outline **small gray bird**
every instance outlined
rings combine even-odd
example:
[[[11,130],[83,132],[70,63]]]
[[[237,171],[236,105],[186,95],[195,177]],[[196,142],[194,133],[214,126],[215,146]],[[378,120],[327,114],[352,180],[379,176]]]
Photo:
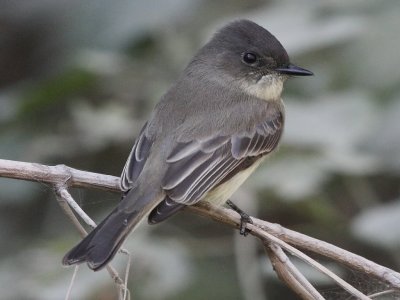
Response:
[[[284,108],[281,96],[284,81],[291,76],[310,76],[312,72],[291,64],[287,53],[278,40],[265,29],[248,20],[237,20],[220,29],[214,36],[193,58],[177,81],[162,98],[143,127],[134,145],[121,175],[122,200],[108,216],[76,246],[67,253],[62,261],[64,265],[86,262],[91,269],[98,270],[106,265],[114,256],[128,235],[143,218],[147,217],[150,224],[159,223],[174,214],[184,207],[204,200],[222,205],[271,152],[276,149],[282,134],[284,122]]]

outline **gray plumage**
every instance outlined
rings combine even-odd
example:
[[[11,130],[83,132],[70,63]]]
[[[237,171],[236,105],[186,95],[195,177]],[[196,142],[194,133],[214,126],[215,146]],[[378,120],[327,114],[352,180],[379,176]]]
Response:
[[[263,157],[276,149],[283,131],[284,111],[280,96],[284,80],[290,75],[311,75],[309,71],[291,65],[286,51],[275,37],[263,28],[250,21],[240,20],[225,26],[196,54],[174,86],[165,94],[155,108],[149,120],[144,126],[133,147],[121,176],[121,188],[124,192],[123,199],[108,217],[104,220],[79,244],[66,254],[62,263],[69,265],[86,261],[91,269],[98,270],[111,260],[129,233],[142,219],[149,215],[149,223],[157,223],[169,217],[186,205],[191,205],[203,200],[224,202],[258,165]],[[257,59],[253,63],[253,54]]]

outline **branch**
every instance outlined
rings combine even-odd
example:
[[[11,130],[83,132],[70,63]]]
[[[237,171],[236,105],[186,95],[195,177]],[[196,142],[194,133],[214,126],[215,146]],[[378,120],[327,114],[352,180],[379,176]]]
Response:
[[[325,299],[322,296],[311,284],[304,276],[295,266],[290,260],[282,248],[275,244],[271,243],[265,243],[264,247],[279,278],[294,290],[294,292],[298,295],[303,299],[312,299],[321,300]]]
[[[110,191],[119,192],[119,178],[114,176],[82,171],[68,167],[64,165],[49,166],[35,163],[30,163],[22,162],[0,159],[0,177],[4,177],[32,181],[36,181],[55,185],[59,184],[63,184],[69,187],[77,187],[101,189]]]
[[[370,299],[339,278],[334,274],[292,246],[307,250],[329,258],[365,274],[373,276],[386,283],[392,288],[400,290],[400,274],[388,268],[382,266],[355,254],[328,243],[285,228],[277,224],[270,223],[253,217],[253,224],[247,224],[250,233],[263,241],[264,245],[274,244],[282,248],[268,248],[272,251],[274,256],[283,258],[282,249],[305,260],[310,264],[326,274],[333,279],[346,290],[360,299]],[[80,187],[101,189],[120,193],[118,177],[77,170],[63,165],[49,166],[33,163],[27,163],[0,159],[0,177],[5,177],[46,183],[58,187]],[[209,218],[237,229],[240,225],[240,218],[236,213],[229,209],[214,206],[206,202],[187,207],[184,209]],[[312,295],[314,299],[319,299],[319,296],[290,264],[288,264],[291,279],[287,282],[302,283],[304,295]]]
[[[368,300],[369,298],[353,287],[338,276],[322,265],[300,251],[284,242],[283,239],[278,238],[257,226],[256,222],[262,221],[258,219],[252,218],[254,224],[247,224],[247,229],[249,229],[251,234],[258,237],[263,241],[271,242],[283,248],[289,252],[293,255],[296,256],[307,263],[311,265],[322,273],[328,276],[344,289],[354,296],[358,299]],[[199,203],[198,205],[194,206],[202,209],[206,208],[206,212],[213,212],[212,218],[217,217],[219,221],[223,222],[228,221],[229,223],[234,216],[231,215],[233,211],[211,205],[208,203]],[[240,223],[240,218],[236,216],[236,227],[238,227]],[[224,220],[220,218],[227,218]]]
[[[247,228],[251,230],[250,234],[258,236],[262,231],[267,232],[290,244],[297,246],[301,248],[335,260],[349,267],[369,275],[372,275],[397,289],[400,289],[400,273],[399,273],[375,263],[365,258],[328,243],[288,229],[276,224],[265,221],[252,217],[253,224],[247,224]],[[212,209],[210,203],[200,203],[196,205],[187,207],[188,210],[194,211],[198,214],[211,218],[216,221],[234,227],[239,228],[240,224],[240,219],[238,215],[231,210],[220,207]]]
[[[7,160],[0,159],[0,177],[18,179],[41,182],[53,185],[57,199],[64,212],[78,230],[82,237],[86,236],[87,232],[80,223],[71,209],[71,207],[79,214],[90,227],[94,228],[96,225],[81,209],[72,198],[66,187],[79,187],[94,188],[112,191],[119,191],[119,178],[112,176],[82,171],[68,167],[64,165],[50,166],[34,163],[30,163]],[[113,280],[116,284],[120,292],[127,293],[126,284],[120,277],[115,269],[111,265],[107,265],[107,270]]]
[[[87,232],[80,223],[76,217],[71,209],[72,206],[75,210],[76,202],[72,198],[71,194],[67,191],[66,187],[58,186],[55,191],[57,200],[67,216],[68,216],[83,238],[88,234]],[[111,276],[111,277],[116,279],[117,281],[116,283],[121,285],[124,283],[118,280],[118,275],[114,268],[107,264],[107,269]],[[84,219],[85,223],[89,225],[90,227],[95,228],[96,226],[95,222],[88,216],[82,211],[85,216]],[[81,210],[80,206],[78,210]]]

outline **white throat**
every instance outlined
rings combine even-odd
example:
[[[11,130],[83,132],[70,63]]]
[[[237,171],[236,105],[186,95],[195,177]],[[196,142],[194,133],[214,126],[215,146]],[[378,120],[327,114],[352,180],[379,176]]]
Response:
[[[276,75],[264,75],[260,80],[253,84],[243,83],[243,87],[246,92],[250,95],[268,101],[280,100],[283,88],[283,84],[285,79],[281,77],[277,77]]]

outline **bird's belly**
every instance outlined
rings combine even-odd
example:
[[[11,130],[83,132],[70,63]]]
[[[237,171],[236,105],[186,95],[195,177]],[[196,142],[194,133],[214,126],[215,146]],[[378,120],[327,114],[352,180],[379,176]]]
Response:
[[[232,195],[254,171],[259,165],[263,159],[259,159],[249,167],[243,170],[224,183],[218,186],[209,192],[201,199],[217,205],[221,205],[227,201]]]

